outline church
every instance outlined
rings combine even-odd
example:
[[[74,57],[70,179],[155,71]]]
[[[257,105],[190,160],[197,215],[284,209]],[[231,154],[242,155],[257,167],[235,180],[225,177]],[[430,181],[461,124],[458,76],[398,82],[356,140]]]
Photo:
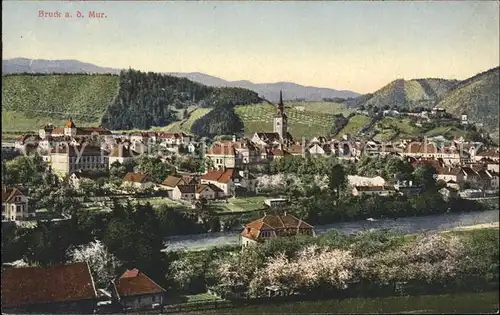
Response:
[[[272,143],[281,147],[287,147],[293,144],[294,140],[292,136],[288,131],[288,118],[285,112],[285,107],[284,107],[282,91],[280,91],[280,97],[279,102],[277,106],[277,111],[273,118],[273,132],[256,132],[252,138],[251,141],[257,144],[263,144],[261,145]]]

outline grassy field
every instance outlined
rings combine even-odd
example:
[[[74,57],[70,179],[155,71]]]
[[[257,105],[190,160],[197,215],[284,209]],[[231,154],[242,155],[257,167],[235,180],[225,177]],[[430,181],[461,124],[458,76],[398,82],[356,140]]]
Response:
[[[353,135],[357,134],[359,130],[370,122],[370,118],[366,116],[362,115],[355,115],[349,119],[349,121],[345,127],[339,132],[339,136],[341,136],[345,134],[349,134]]]
[[[424,136],[431,137],[437,136],[441,135],[448,138],[466,136],[467,132],[462,129],[459,129],[455,127],[438,127],[433,129],[426,132]]]
[[[50,123],[60,127],[64,125],[67,119],[53,119],[49,117],[41,115],[37,115],[34,117],[28,117],[25,113],[14,111],[2,111],[2,138],[5,139],[4,134],[7,135],[12,134],[12,132],[19,131],[25,132],[29,131],[36,132],[45,124]],[[78,125],[83,127],[92,125],[92,123],[87,123],[78,123]]]
[[[302,137],[311,138],[318,135],[329,135],[333,122],[333,118],[331,114],[309,111],[303,111],[290,108],[286,108],[289,125],[288,129],[294,138],[299,139]],[[241,118],[244,123],[245,129],[244,131],[246,136],[249,136],[256,132],[273,132],[273,118],[276,112],[276,107],[267,103],[261,103],[236,107],[234,112]]]
[[[6,114],[15,120],[2,118],[2,132],[12,130],[29,130],[38,129],[40,125],[52,122],[59,125],[61,121],[65,121],[70,115],[80,125],[90,124],[99,125],[100,121],[108,106],[113,100],[117,94],[118,90],[119,77],[107,75],[44,75],[40,76],[28,75],[3,76],[2,89],[2,117]],[[18,114],[12,114],[14,110]]]
[[[349,314],[372,313],[397,313],[401,314],[408,313],[429,313],[441,314],[448,313],[493,313],[498,311],[499,303],[498,292],[483,292],[479,293],[460,293],[436,295],[407,296],[376,298],[356,298],[337,300],[293,302],[279,304],[247,306],[224,310],[219,310],[203,311],[203,314],[300,314],[320,313]],[[192,312],[189,314],[202,314],[201,312]]]
[[[268,198],[264,196],[255,196],[251,197],[237,198],[232,198],[228,199],[229,203],[222,202],[218,202],[213,204],[213,208],[216,212],[220,213],[237,212],[256,211],[262,209],[264,204],[264,200]]]
[[[187,303],[196,302],[216,301],[220,301],[221,299],[211,294],[207,293],[200,293],[202,294],[191,295],[187,295],[185,296],[186,300]]]
[[[196,120],[202,117],[208,113],[213,109],[211,108],[196,108],[190,112],[190,115],[188,119],[184,119],[180,121],[175,122],[164,127],[156,127],[152,128],[153,130],[173,132],[182,132],[191,133],[191,127]]]
[[[319,101],[313,101],[303,102],[292,101],[288,102],[285,102],[285,105],[293,108],[298,107],[304,107],[304,111],[323,113],[332,115],[337,114],[342,114],[346,117],[355,110],[351,109],[353,108],[349,108],[340,103],[329,102]]]

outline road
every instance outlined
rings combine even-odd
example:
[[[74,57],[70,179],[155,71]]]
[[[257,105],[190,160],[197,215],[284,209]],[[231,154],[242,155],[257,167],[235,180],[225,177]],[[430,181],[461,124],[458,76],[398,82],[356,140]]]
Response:
[[[369,220],[350,222],[344,222],[318,226],[315,227],[316,233],[320,235],[330,230],[336,230],[346,234],[352,234],[363,230],[384,228],[399,231],[405,234],[440,231],[454,229],[466,226],[499,222],[499,210],[491,210],[489,211],[469,213],[432,215],[430,216],[410,217],[395,219],[385,219],[370,221]],[[211,233],[170,237],[166,239],[166,250],[198,250],[213,246],[230,245],[235,245],[239,244],[239,232],[222,232],[220,233]]]

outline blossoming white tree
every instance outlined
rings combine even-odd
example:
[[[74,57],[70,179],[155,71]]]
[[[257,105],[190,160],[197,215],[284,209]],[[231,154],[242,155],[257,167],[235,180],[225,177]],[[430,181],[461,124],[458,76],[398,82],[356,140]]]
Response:
[[[67,256],[71,262],[87,262],[91,271],[96,284],[105,287],[116,275],[115,273],[120,264],[119,260],[112,254],[108,250],[104,244],[100,240],[96,240],[88,244],[68,249]]]

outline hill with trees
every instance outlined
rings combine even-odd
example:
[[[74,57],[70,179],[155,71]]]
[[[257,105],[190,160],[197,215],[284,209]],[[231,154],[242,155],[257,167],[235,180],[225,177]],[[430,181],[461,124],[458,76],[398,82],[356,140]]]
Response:
[[[500,68],[496,67],[473,77],[462,82],[445,97],[442,101],[437,104],[438,106],[446,109],[451,113],[458,116],[464,113],[468,115],[468,119],[476,123],[482,123],[486,129],[498,134],[499,116],[499,106],[500,102],[499,95],[499,88],[500,84],[499,79]]]
[[[375,107],[381,108],[386,107],[392,108],[397,107],[405,107],[410,109],[418,107],[431,107],[439,101],[452,89],[460,82],[455,80],[435,79],[420,79],[408,80],[398,79],[392,82],[373,93],[360,96],[360,97],[345,101],[346,105],[354,106]]]
[[[209,87],[181,78],[153,73],[146,73],[134,70],[127,70],[118,75],[104,74],[16,74],[3,76],[2,89],[2,113],[18,119],[17,123],[12,123],[8,127],[23,125],[23,120],[42,124],[60,121],[71,117],[81,125],[91,124],[103,126],[110,129],[148,129],[153,126],[165,126],[179,119],[179,114],[184,113],[186,109],[196,107],[212,108],[220,106],[225,108],[261,102],[261,100],[255,92],[239,88],[223,88]],[[35,129],[40,126],[29,126]],[[3,131],[10,130],[3,127]]]
[[[423,79],[406,80],[400,79],[394,81],[373,93],[360,96],[355,98],[342,101],[345,106],[363,109],[387,109],[392,108],[408,110],[437,107],[445,108],[449,112],[455,116],[459,116],[464,113],[468,115],[469,120],[475,124],[482,124],[487,131],[498,135],[499,107],[499,66],[476,75],[465,80]]]

